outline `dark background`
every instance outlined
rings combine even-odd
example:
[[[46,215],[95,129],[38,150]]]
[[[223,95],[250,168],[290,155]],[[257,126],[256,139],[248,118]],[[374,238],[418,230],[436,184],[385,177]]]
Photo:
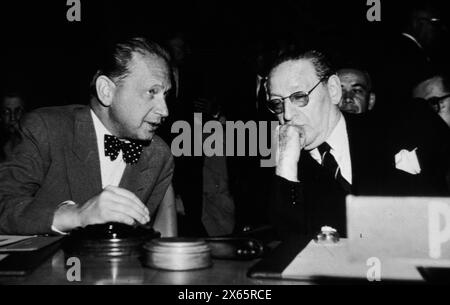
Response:
[[[240,73],[240,67],[255,58],[255,42],[263,39],[268,45],[287,38],[299,41],[315,38],[325,42],[336,57],[350,51],[375,67],[382,59],[379,50],[387,34],[399,33],[402,19],[410,5],[410,1],[391,1],[381,0],[381,22],[369,22],[366,18],[367,7],[366,0],[340,1],[298,0],[286,1],[216,1],[208,0],[164,1],[105,1],[81,0],[81,22],[70,22],[65,18],[68,7],[65,0],[54,1],[19,1],[8,3],[0,2],[1,72],[1,87],[14,87],[23,91],[31,108],[44,105],[58,105],[87,102],[88,85],[95,68],[96,50],[105,42],[130,33],[142,34],[157,40],[163,40],[172,33],[181,30],[189,36],[192,50],[204,65],[211,64],[231,82],[235,74]]]

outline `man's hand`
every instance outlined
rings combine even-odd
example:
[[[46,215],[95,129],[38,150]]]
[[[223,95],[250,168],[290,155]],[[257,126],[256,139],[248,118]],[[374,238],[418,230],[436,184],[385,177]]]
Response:
[[[110,222],[116,222],[133,225],[137,222],[143,224],[147,224],[150,220],[149,211],[136,195],[129,191],[122,188],[111,186],[107,186],[100,194],[90,199],[81,206],[75,205],[65,205],[59,208],[55,213],[53,221],[53,225],[57,230],[65,232],[69,231],[78,227],[84,227],[88,225],[99,224]]]
[[[280,126],[275,134],[278,142],[276,160],[277,160],[276,167],[276,174],[288,180],[298,182],[297,173],[297,168],[301,151],[305,145],[305,137],[303,129],[300,126],[286,124]]]

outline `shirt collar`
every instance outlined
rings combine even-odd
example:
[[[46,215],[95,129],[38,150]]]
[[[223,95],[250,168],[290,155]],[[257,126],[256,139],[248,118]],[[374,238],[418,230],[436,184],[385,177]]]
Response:
[[[418,42],[416,38],[410,34],[406,33],[402,33],[402,35],[408,38],[414,42],[420,49],[423,49],[422,45]]]
[[[348,138],[346,126],[346,123],[343,115],[341,114],[340,118],[337,124],[330,135],[326,142],[330,145],[331,149],[335,151],[337,154],[341,154],[345,149],[348,149]]]
[[[326,141],[330,145],[332,154],[337,158],[339,158],[343,155],[345,151],[349,149],[348,135],[347,132],[346,123],[343,115],[341,114],[339,121]],[[311,156],[319,163],[321,164],[322,162],[320,154],[317,148],[310,151]]]
[[[341,113],[339,121],[326,141],[330,145],[331,149],[330,152],[334,157],[340,168],[342,177],[346,180],[351,184],[352,182],[352,166],[351,162],[349,142],[348,135],[345,118]],[[311,157],[320,164],[322,164],[322,158],[317,147],[310,152]]]
[[[90,111],[92,119],[93,119],[94,127],[96,134],[98,140],[102,141],[104,137],[104,135],[112,135],[100,120],[93,110],[91,109]]]

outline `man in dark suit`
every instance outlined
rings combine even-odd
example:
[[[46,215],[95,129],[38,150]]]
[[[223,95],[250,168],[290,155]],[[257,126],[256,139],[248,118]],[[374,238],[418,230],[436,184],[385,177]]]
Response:
[[[434,133],[434,137],[439,137],[441,144],[434,150],[440,150],[444,152],[447,160],[446,167],[441,164],[441,169],[445,172],[448,188],[450,191],[450,153],[444,149],[442,143],[450,143],[450,79],[446,74],[436,74],[417,85],[413,92],[413,96],[419,103],[422,107],[427,108],[423,112],[432,110],[433,114],[438,114],[434,116],[440,120],[432,122],[436,125],[441,124],[442,133]],[[433,154],[428,160],[441,163],[442,162],[438,159]]]
[[[448,33],[443,19],[442,10],[436,3],[425,1],[420,1],[417,3],[412,2],[404,17],[403,31],[400,35],[396,34],[388,38],[385,42],[385,53],[382,57],[383,59],[380,64],[382,70],[380,76],[383,80],[379,89],[382,98],[380,100],[386,103],[377,105],[378,111],[385,111],[385,116],[394,111],[401,112],[408,100],[412,88],[431,73],[433,68],[439,66],[443,65],[447,57],[446,47],[445,43]]]
[[[21,94],[15,91],[6,91],[0,95],[0,162],[3,161],[16,145],[21,142],[22,138],[20,133],[19,122],[25,111],[26,106],[25,101]]]
[[[336,229],[342,236],[346,236],[346,219],[345,198],[347,194],[364,195],[438,195],[445,191],[435,185],[431,185],[421,176],[425,170],[421,168],[415,150],[401,150],[392,154],[392,148],[386,147],[385,134],[382,123],[371,125],[369,120],[364,116],[343,115],[338,107],[342,94],[340,82],[324,55],[316,51],[296,52],[283,55],[276,61],[269,75],[268,81],[269,97],[268,106],[278,117],[281,124],[277,136],[278,142],[276,172],[273,189],[270,215],[281,237],[318,233],[323,225],[331,226]]]
[[[30,234],[65,233],[79,227],[110,222],[117,222],[130,225],[150,223],[164,235],[173,235],[175,223],[171,182],[173,170],[173,161],[169,148],[154,132],[168,114],[164,96],[170,88],[170,70],[166,52],[157,44],[141,38],[132,38],[115,44],[104,56],[104,61],[91,82],[95,92],[89,106],[76,105],[38,109],[26,116],[22,124],[24,139],[14,150],[11,158],[0,165],[0,234]]]

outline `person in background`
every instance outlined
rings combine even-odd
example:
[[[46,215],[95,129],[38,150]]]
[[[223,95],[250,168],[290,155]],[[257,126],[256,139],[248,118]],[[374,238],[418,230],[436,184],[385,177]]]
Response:
[[[14,91],[3,93],[0,99],[0,161],[4,160],[11,154],[13,150],[22,140],[19,123],[25,111],[25,101],[21,94]]]
[[[441,118],[450,128],[450,79],[446,76],[442,74],[438,74],[431,77],[423,81],[416,86],[413,91],[413,98],[419,98],[424,99],[427,103]]]
[[[359,114],[372,110],[375,105],[376,97],[373,87],[371,78],[368,72],[354,68],[343,68],[336,71],[341,83],[342,93],[342,97],[338,107],[345,112]]]
[[[436,74],[421,82],[413,89],[413,97],[420,100],[420,102],[425,102],[434,112],[438,114],[446,126],[450,128],[450,79],[444,74]],[[450,129],[442,128],[444,130],[440,133],[435,135],[435,137],[439,138],[442,143],[441,147],[445,147],[450,141]],[[450,165],[446,171],[446,175],[447,188],[450,190]],[[445,164],[450,164],[450,155],[444,151],[444,156],[446,153],[448,162],[442,163],[441,161],[441,166],[445,171]],[[436,156],[435,154],[429,159],[435,159],[440,160]]]
[[[435,2],[423,1],[416,1],[411,3],[399,18],[403,18],[403,26],[400,34],[395,34],[385,42],[385,52],[382,56],[383,59],[379,65],[383,70],[378,72],[383,81],[379,81],[380,86],[376,88],[381,101],[377,106],[377,111],[384,115],[383,119],[392,115],[390,119],[395,121],[395,117],[401,114],[405,107],[408,107],[411,92],[416,85],[428,75],[438,66],[442,66],[446,62],[448,57],[446,53],[446,38],[448,32],[444,18],[443,11]]]

